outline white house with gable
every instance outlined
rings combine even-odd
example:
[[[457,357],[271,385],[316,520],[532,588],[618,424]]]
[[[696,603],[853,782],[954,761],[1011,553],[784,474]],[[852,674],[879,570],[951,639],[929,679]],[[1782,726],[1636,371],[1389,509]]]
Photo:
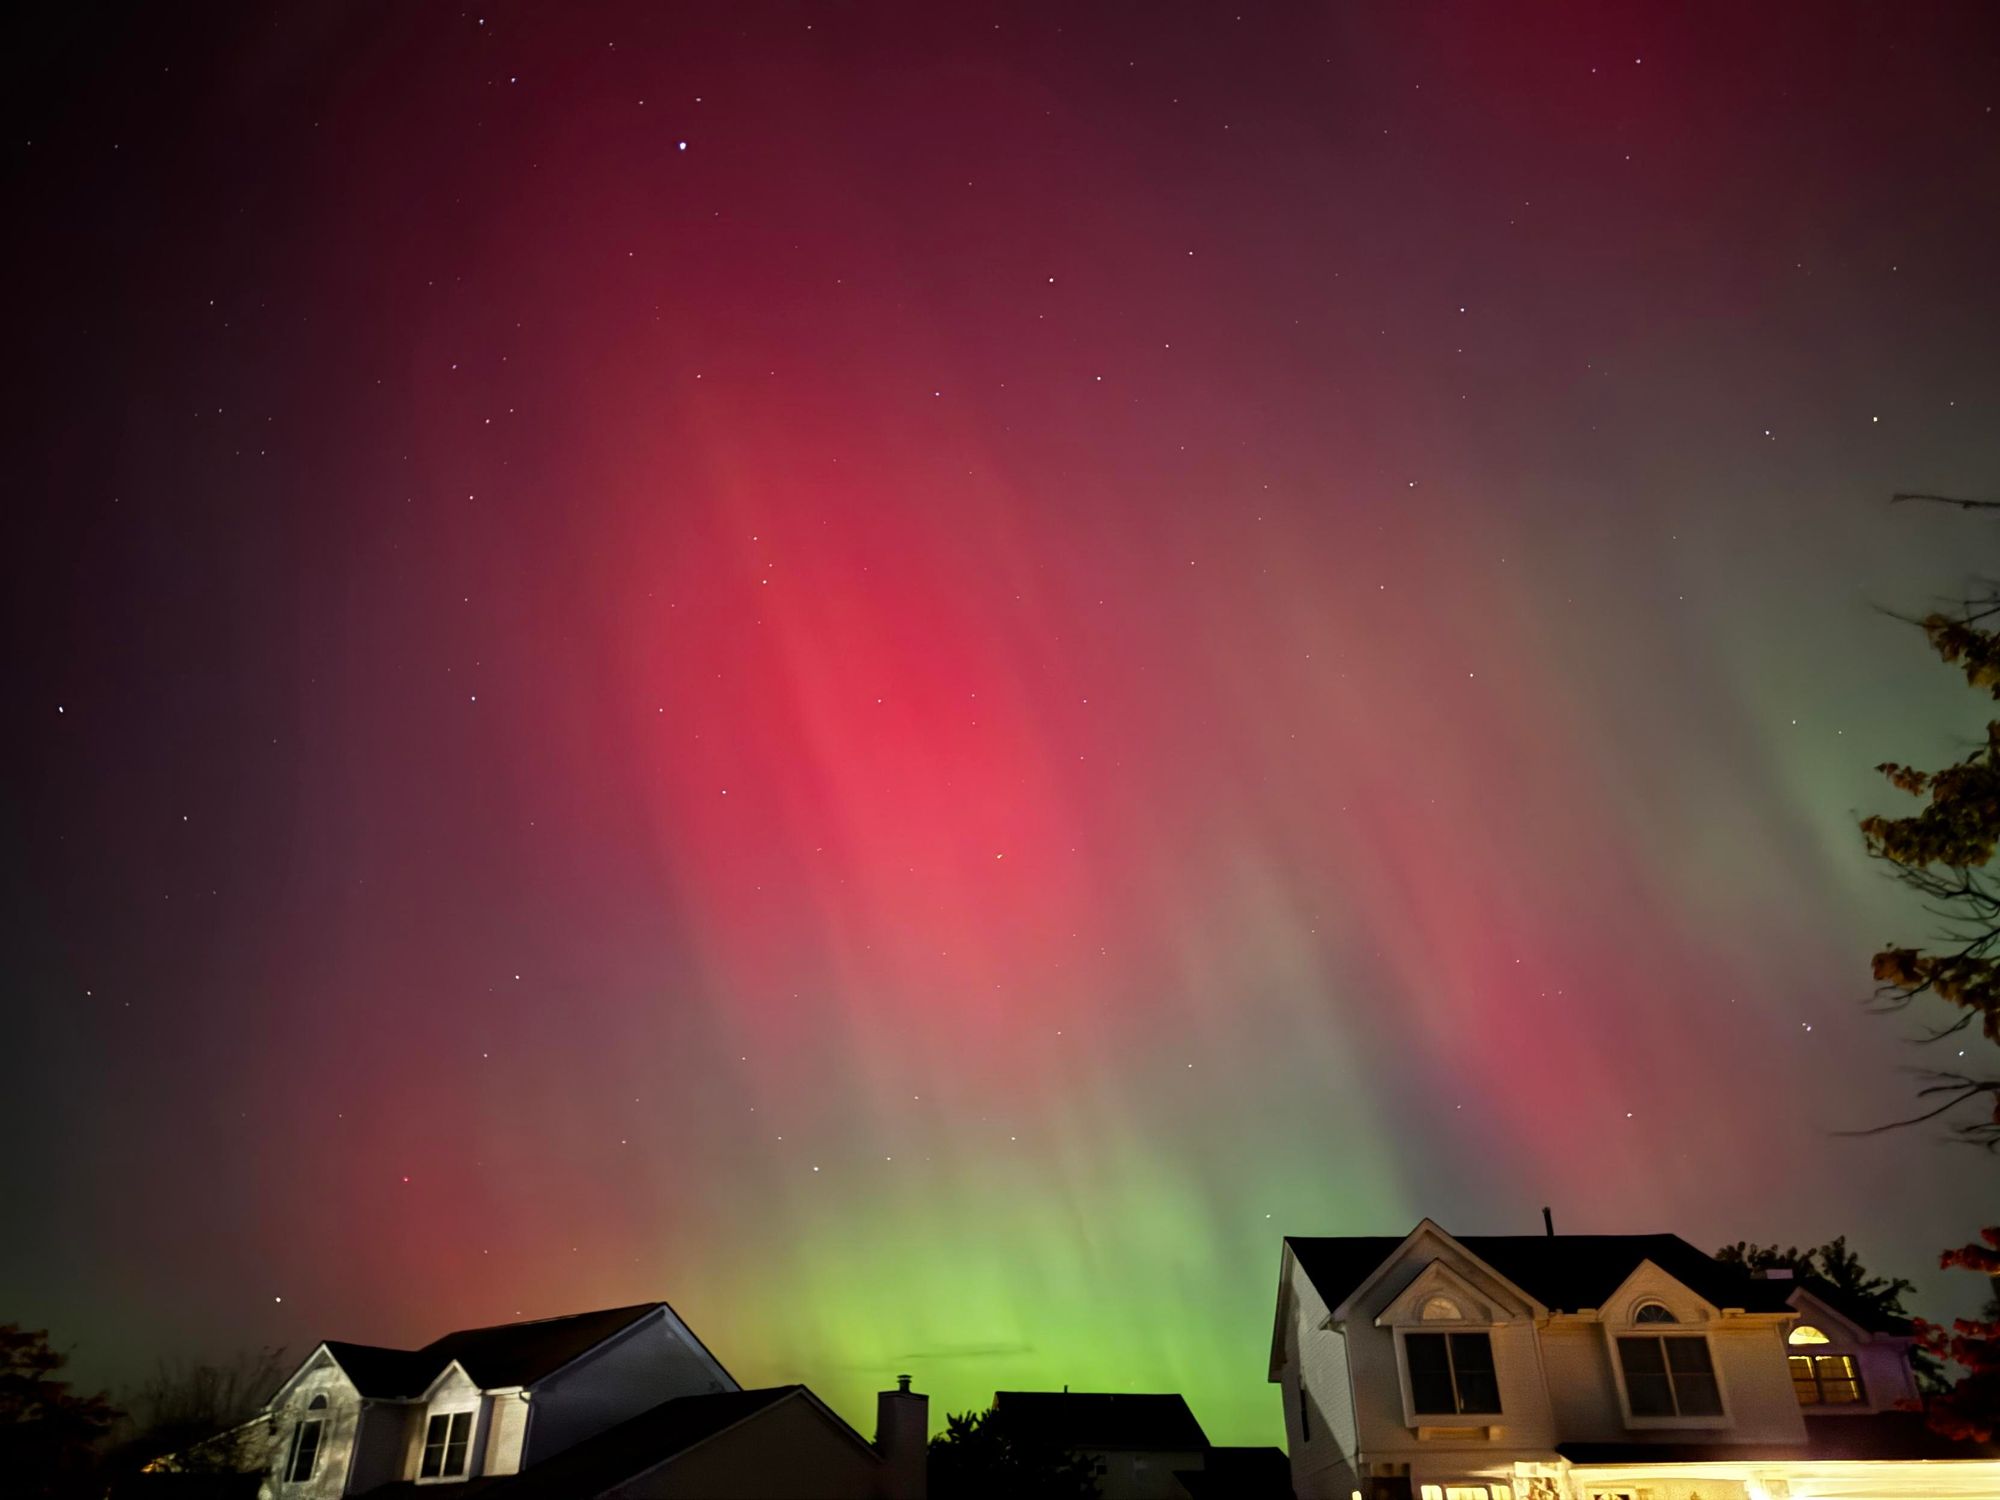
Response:
[[[1914,1397],[1907,1328],[1870,1316],[1831,1286],[1724,1265],[1675,1235],[1455,1237],[1427,1219],[1406,1235],[1285,1239],[1268,1378],[1282,1388],[1295,1492],[1300,1500],[1850,1500],[2000,1496],[2000,1453],[1943,1442],[1897,1404]]]
[[[412,1497],[453,1486],[505,1500],[681,1500],[704,1496],[786,1496],[801,1500],[924,1500],[928,1404],[905,1377],[878,1397],[878,1439],[871,1445],[802,1384],[743,1390],[666,1302],[453,1332],[415,1351],[333,1341],[318,1346],[252,1421],[194,1450],[157,1462],[155,1472],[227,1469],[261,1476],[260,1500],[330,1500],[345,1496]]]

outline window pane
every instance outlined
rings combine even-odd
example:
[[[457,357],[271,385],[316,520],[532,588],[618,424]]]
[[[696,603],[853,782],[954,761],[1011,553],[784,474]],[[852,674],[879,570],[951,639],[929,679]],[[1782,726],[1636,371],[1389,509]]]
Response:
[[[1718,1416],[1723,1413],[1718,1384],[1713,1374],[1675,1374],[1674,1387],[1681,1416]]]
[[[1667,1374],[1660,1339],[1652,1337],[1624,1337],[1617,1341],[1631,1412],[1635,1416],[1671,1416],[1675,1414],[1672,1385]]]
[[[1449,1350],[1455,1375],[1459,1411],[1465,1413],[1492,1414],[1501,1411],[1500,1401],[1489,1335],[1483,1333],[1449,1335]]]
[[[449,1420],[445,1415],[431,1417],[427,1426],[424,1451],[420,1468],[420,1477],[438,1477],[442,1471],[442,1463]]]
[[[1638,1310],[1635,1320],[1638,1324],[1659,1323],[1674,1323],[1678,1321],[1675,1315],[1663,1305],[1658,1303],[1649,1303]]]
[[[1684,1373],[1713,1374],[1713,1367],[1707,1341],[1702,1338],[1669,1338],[1663,1340],[1668,1367],[1677,1375]]]
[[[1847,1356],[1820,1356],[1814,1361],[1822,1400],[1830,1404],[1853,1404],[1863,1399],[1853,1360]]]
[[[1414,1411],[1423,1414],[1456,1414],[1458,1410],[1452,1381],[1445,1334],[1412,1334],[1405,1337],[1405,1349],[1409,1372]]]
[[[287,1480],[300,1481],[310,1479],[315,1468],[317,1448],[319,1444],[321,1424],[318,1420],[300,1422],[295,1432],[292,1459],[287,1472]]]
[[[1820,1398],[1818,1385],[1811,1358],[1803,1356],[1791,1356],[1788,1363],[1797,1398],[1801,1405],[1819,1404]]]
[[[442,1473],[446,1475],[459,1475],[465,1473],[472,1418],[472,1413],[462,1412],[451,1415]]]
[[[1664,1374],[1665,1366],[1660,1339],[1652,1337],[1624,1337],[1617,1340],[1621,1362],[1627,1376]]]

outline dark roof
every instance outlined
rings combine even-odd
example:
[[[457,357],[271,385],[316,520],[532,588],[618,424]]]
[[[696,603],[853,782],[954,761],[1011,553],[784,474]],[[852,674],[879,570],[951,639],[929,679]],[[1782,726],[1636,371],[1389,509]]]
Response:
[[[1556,1451],[1561,1456],[1576,1465],[1600,1465],[1645,1463],[1672,1464],[1796,1460],[1808,1455],[1804,1445],[1670,1442],[1586,1442],[1558,1444]]]
[[[363,1396],[381,1399],[407,1398],[422,1394],[453,1359],[458,1361],[473,1381],[483,1389],[533,1384],[667,1304],[654,1302],[607,1310],[451,1332],[415,1351],[329,1341],[326,1347]]]
[[[1283,1449],[1275,1447],[1211,1447],[1206,1453],[1202,1470],[1175,1470],[1175,1476],[1194,1500],[1294,1500],[1289,1459]]]
[[[1598,1309],[1642,1261],[1649,1260],[1714,1305],[1772,1312],[1788,1311],[1792,1283],[1763,1281],[1736,1267],[1724,1265],[1675,1234],[1646,1235],[1544,1235],[1455,1237],[1467,1250],[1552,1311]],[[1402,1237],[1287,1237],[1287,1244],[1330,1308],[1342,1304],[1404,1241]]]
[[[1812,1457],[1822,1459],[1925,1460],[1963,1460],[2000,1458],[2000,1443],[1982,1443],[1948,1438],[1929,1429],[1922,1412],[1891,1411],[1873,1414],[1807,1415],[1808,1450]]]
[[[1990,1460],[2000,1456],[2000,1444],[1957,1441],[1930,1431],[1921,1412],[1892,1411],[1883,1413],[1806,1417],[1806,1445],[1719,1443],[1712,1444],[1623,1442],[1561,1444],[1556,1451],[1575,1464],[1682,1463],[1800,1459],[1878,1461]]]
[[[648,1315],[666,1306],[662,1302],[652,1302],[600,1311],[452,1332],[425,1346],[419,1352],[440,1370],[454,1358],[483,1389],[535,1383]]]
[[[390,1399],[417,1395],[427,1388],[439,1369],[415,1351],[327,1340],[325,1347],[364,1398]]]
[[[453,1496],[494,1496],[512,1500],[581,1500],[610,1491],[797,1394],[814,1401],[806,1386],[789,1386],[688,1396],[667,1401],[580,1443],[517,1475],[479,1477],[450,1487]],[[402,1497],[436,1493],[435,1488],[406,1479],[370,1491],[371,1496]],[[844,1423],[838,1423],[862,1449],[869,1446]]]
[[[1864,1330],[1891,1335],[1908,1336],[1914,1331],[1908,1319],[1882,1313],[1826,1279],[1816,1276],[1797,1277],[1792,1283],[1793,1288],[1804,1289]]]
[[[1030,1438],[1072,1451],[1115,1449],[1138,1450],[1174,1450],[1207,1449],[1209,1442],[1181,1394],[1118,1394],[1000,1391],[994,1395],[995,1416]]]

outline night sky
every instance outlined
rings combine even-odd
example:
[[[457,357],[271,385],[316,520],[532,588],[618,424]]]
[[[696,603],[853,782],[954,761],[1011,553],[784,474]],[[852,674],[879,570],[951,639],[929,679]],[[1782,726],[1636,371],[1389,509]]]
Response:
[[[1183,1391],[1217,1441],[1277,1441],[1281,1412],[1264,1376],[1281,1234],[1401,1233],[1426,1213],[1463,1232],[1676,1230],[1699,1243],[1852,1236],[1870,1263],[1947,1292],[1934,1255],[1986,1221],[1992,1178],[1934,1131],[1836,1138],[1909,1111],[1915,1018],[1868,1014],[1868,953],[1930,925],[1863,855],[1854,818],[1896,804],[1874,762],[1938,763],[1983,722],[1982,704],[1878,606],[1921,608],[2000,553],[1982,518],[1885,504],[1901,488],[1991,495],[2000,483],[2000,21],[1989,6],[540,5],[46,8],[7,42],[4,764],[0,1318],[50,1326],[85,1380],[119,1383],[160,1358],[338,1338],[416,1344],[452,1327],[667,1297],[746,1385],[803,1379],[866,1427],[868,1393],[910,1370],[940,1416],[1014,1387]]]

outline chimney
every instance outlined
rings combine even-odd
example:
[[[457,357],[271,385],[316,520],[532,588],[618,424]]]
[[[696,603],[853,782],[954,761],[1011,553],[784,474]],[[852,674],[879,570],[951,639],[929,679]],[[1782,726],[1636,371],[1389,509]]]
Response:
[[[1553,1225],[1552,1209],[1544,1205],[1542,1212],[1546,1235],[1554,1238],[1555,1232]]]
[[[878,1415],[875,1447],[884,1462],[884,1500],[927,1500],[928,1397],[911,1390],[911,1375],[898,1375],[896,1390],[878,1393]]]

